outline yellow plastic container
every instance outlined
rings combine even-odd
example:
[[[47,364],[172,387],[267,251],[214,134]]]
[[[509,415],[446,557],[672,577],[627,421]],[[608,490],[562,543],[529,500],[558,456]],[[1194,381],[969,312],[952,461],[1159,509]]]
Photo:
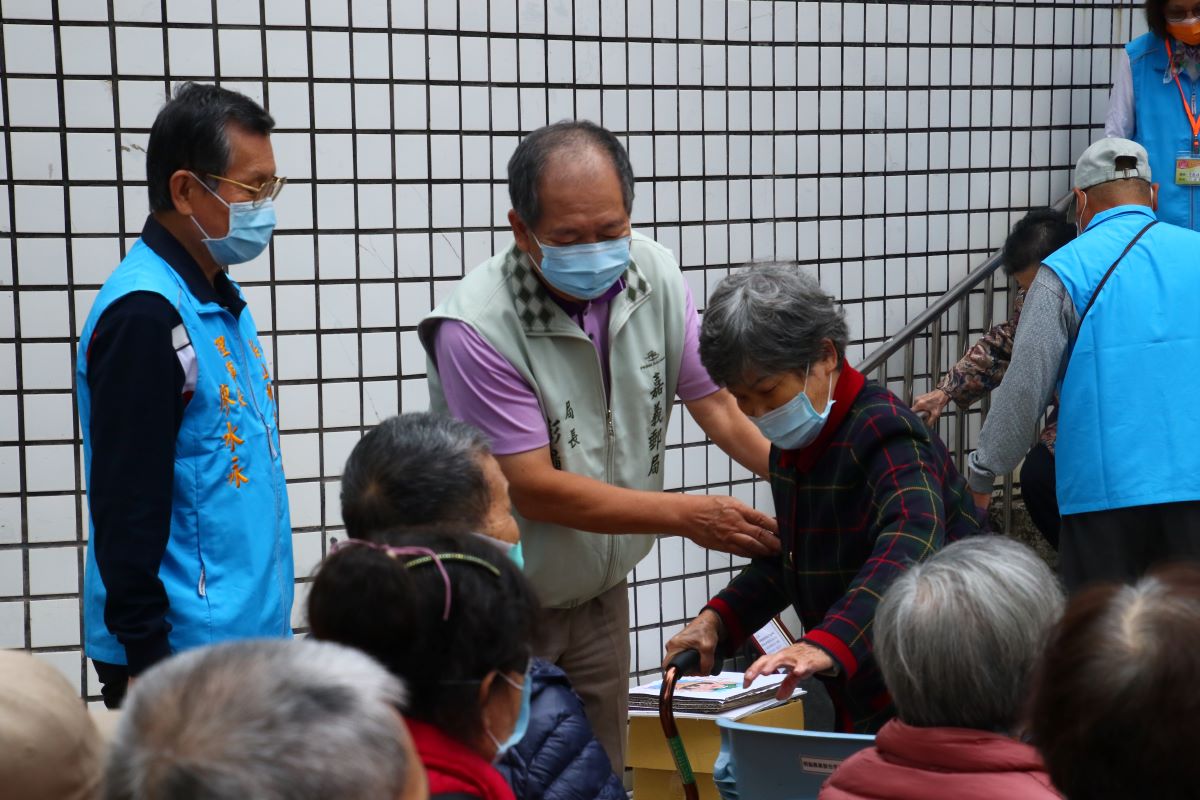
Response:
[[[627,755],[627,765],[633,769],[633,800],[675,800],[684,798],[682,785],[657,716],[637,716],[630,719]],[[720,749],[720,735],[715,719],[679,718],[677,725],[696,778],[701,800],[721,800],[712,779],[714,763]],[[804,730],[803,702],[796,701],[749,715],[738,721],[750,724]]]

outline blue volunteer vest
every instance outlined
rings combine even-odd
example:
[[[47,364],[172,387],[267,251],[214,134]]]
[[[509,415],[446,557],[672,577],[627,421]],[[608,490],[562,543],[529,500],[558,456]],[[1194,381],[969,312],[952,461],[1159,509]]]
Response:
[[[1200,436],[1192,403],[1200,389],[1200,376],[1192,366],[1200,361],[1200,233],[1161,222],[1148,230],[1124,257],[1104,285],[1080,325],[1061,383],[1056,465],[1058,499],[1062,515],[1153,504],[1200,500]],[[1078,314],[1082,315],[1105,273],[1139,231],[1156,217],[1147,206],[1125,205],[1097,214],[1083,234],[1043,261],[1063,281]]]
[[[196,355],[198,370],[196,390],[185,410],[176,443],[171,531],[158,574],[168,596],[169,643],[173,652],[239,637],[289,637],[294,578],[290,521],[270,377],[249,308],[242,309],[238,319],[215,303],[200,303],[175,270],[140,239],[99,292],[83,330],[76,367],[78,399],[89,493],[91,473],[91,404],[87,376],[87,350],[97,322],[111,303],[132,292],[147,291],[161,295],[177,309]],[[125,649],[103,623],[106,592],[94,558],[93,537],[89,537],[84,585],[85,651],[91,659],[126,664]]]
[[[1178,87],[1172,78],[1164,82],[1168,61],[1164,40],[1152,33],[1146,33],[1125,45],[1131,69],[1136,130],[1133,139],[1145,147],[1148,153],[1153,181],[1159,182],[1158,207],[1159,219],[1170,224],[1200,230],[1200,211],[1197,207],[1199,187],[1182,186],[1175,183],[1175,163],[1178,155],[1192,150],[1193,135]],[[1185,74],[1180,74],[1180,83],[1195,113],[1199,100],[1200,87]]]

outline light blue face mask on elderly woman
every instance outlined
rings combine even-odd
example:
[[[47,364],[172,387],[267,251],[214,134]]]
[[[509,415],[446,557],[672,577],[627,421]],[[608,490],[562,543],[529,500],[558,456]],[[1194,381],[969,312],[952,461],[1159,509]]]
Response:
[[[631,236],[592,243],[557,246],[544,245],[534,237],[542,253],[542,259],[538,269],[547,282],[555,289],[573,298],[581,300],[593,300],[605,293],[624,273],[629,264]]]
[[[829,394],[824,412],[819,415],[815,410],[805,391],[807,383],[808,366],[806,366],[806,375],[804,388],[789,402],[758,417],[749,417],[764,436],[781,449],[786,450],[802,449],[816,439],[828,418],[833,405],[832,395],[833,381],[829,382]]]
[[[530,675],[532,664],[532,660],[525,670],[523,683],[519,685],[502,672],[497,673],[498,677],[521,692],[521,703],[518,718],[511,733],[503,743],[499,742],[485,725],[485,732],[492,741],[496,749],[493,764],[502,759],[505,754],[521,742],[527,731],[531,713],[531,703],[532,683]]]
[[[513,563],[520,569],[524,570],[524,559],[522,545],[520,541],[514,544],[510,544],[480,533],[472,533],[471,535],[477,539],[486,543],[504,552]]]

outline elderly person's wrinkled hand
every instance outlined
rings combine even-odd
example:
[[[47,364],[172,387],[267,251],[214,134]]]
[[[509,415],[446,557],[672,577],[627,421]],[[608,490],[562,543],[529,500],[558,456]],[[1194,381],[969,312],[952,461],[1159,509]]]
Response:
[[[918,396],[912,404],[912,410],[925,419],[927,425],[931,427],[936,424],[946,406],[950,400],[949,394],[940,389],[935,389],[931,392]]]
[[[701,674],[711,674],[715,658],[715,653],[723,631],[723,625],[719,616],[710,609],[705,609],[687,626],[668,641],[665,648],[666,654],[662,663],[664,670],[671,659],[677,654],[693,648],[700,654],[701,660],[699,669]]]
[[[745,671],[743,686],[747,687],[759,676],[773,674],[784,668],[788,669],[788,674],[780,685],[776,695],[777,699],[782,700],[790,698],[800,681],[819,673],[834,669],[836,664],[831,656],[823,650],[804,642],[799,642],[775,653],[761,657]]]
[[[780,552],[777,523],[775,519],[731,497],[707,495],[681,495],[688,500],[681,531],[695,543],[705,548],[752,558],[773,556]]]

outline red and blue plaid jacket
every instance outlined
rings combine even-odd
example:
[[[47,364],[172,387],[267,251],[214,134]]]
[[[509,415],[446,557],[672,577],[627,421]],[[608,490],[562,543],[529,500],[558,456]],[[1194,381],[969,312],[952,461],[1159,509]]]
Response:
[[[877,604],[894,578],[910,564],[924,560],[947,542],[983,532],[981,517],[945,446],[898,397],[844,365],[834,392],[835,404],[818,439],[806,448],[790,452],[772,448],[770,477],[782,544],[781,556],[755,560],[707,606],[720,615],[730,636],[727,646],[736,647],[789,604],[794,606],[806,630],[803,640],[828,652],[839,666],[838,676],[825,680],[835,703],[839,730],[873,733],[893,715],[891,702],[872,655],[872,625]]]

